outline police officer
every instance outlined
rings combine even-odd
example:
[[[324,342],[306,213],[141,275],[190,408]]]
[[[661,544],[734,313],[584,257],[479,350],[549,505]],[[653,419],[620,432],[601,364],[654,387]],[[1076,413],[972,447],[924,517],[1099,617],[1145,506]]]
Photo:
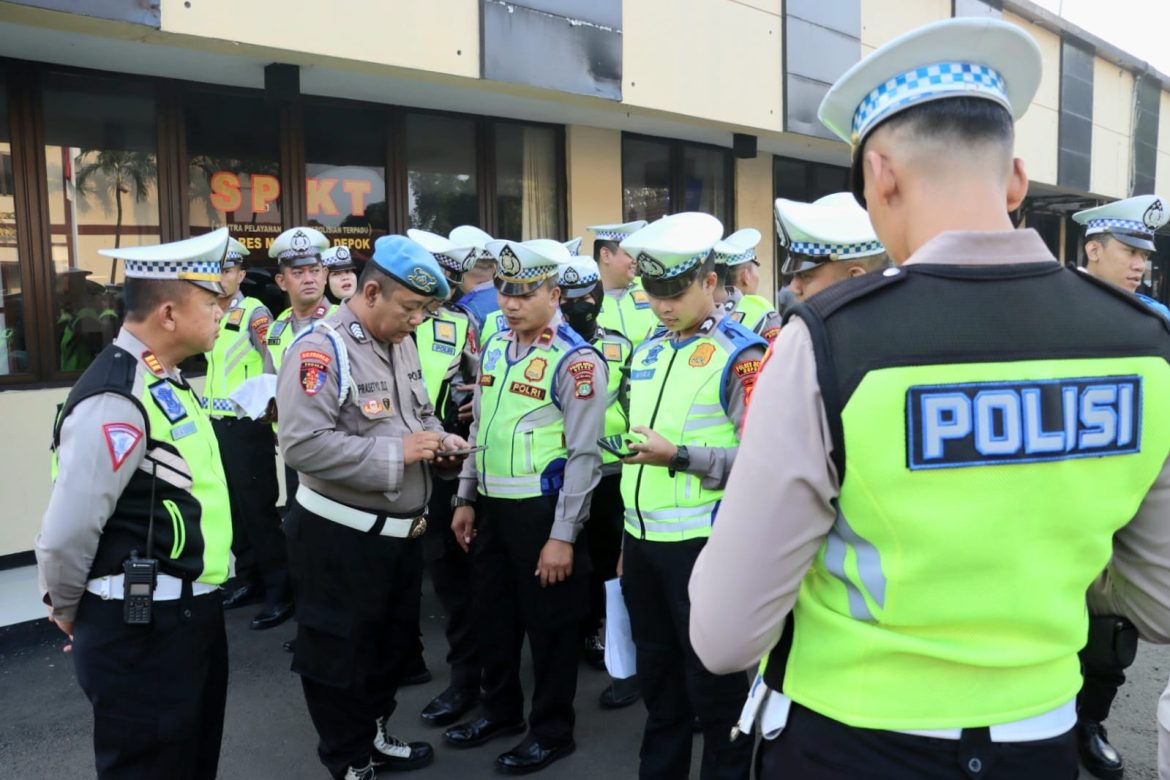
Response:
[[[574,255],[569,263],[561,268],[558,281],[561,291],[561,312],[568,324],[605,357],[608,370],[607,405],[604,436],[624,434],[629,430],[628,407],[628,376],[632,345],[624,336],[601,327],[597,323],[604,295],[597,263],[592,258]],[[599,634],[605,614],[605,582],[616,576],[616,565],[620,553],[624,509],[621,496],[621,463],[615,455],[603,449],[600,481],[592,496],[588,521],[585,527],[593,570],[590,583],[590,613],[586,623],[586,660],[599,669],[605,669],[605,646]],[[611,682],[600,696],[600,704],[608,710],[633,705],[640,696],[636,675]],[[573,252],[572,241],[565,244]]]
[[[250,252],[237,240],[230,238],[220,281],[223,293],[218,302],[223,314],[214,348],[206,354],[207,370],[203,405],[210,415],[223,460],[231,497],[234,546],[237,556],[236,587],[225,594],[224,609],[233,609],[264,595],[264,609],[250,622],[253,629],[269,629],[287,620],[292,614],[292,600],[285,559],[285,544],[276,507],[279,493],[275,461],[275,441],[270,423],[238,416],[230,396],[247,380],[273,371],[265,341],[272,313],[256,299],[244,296],[239,287],[244,277],[243,257]],[[248,561],[246,569],[239,561]]]
[[[423,721],[438,726],[450,726],[479,702],[481,668],[472,619],[472,579],[471,558],[456,541],[450,529],[458,481],[435,476],[429,509],[427,531],[423,541],[424,555],[435,591],[447,617],[445,631],[448,644],[447,661],[451,669],[449,686],[428,703],[421,712]],[[445,428],[464,436],[470,433],[470,394],[462,389],[473,385],[478,363],[477,321],[466,309],[451,300],[467,272],[475,267],[480,251],[473,247],[458,247],[447,238],[425,231],[410,229],[407,235],[429,251],[442,269],[451,288],[451,295],[415,332],[427,394]]]
[[[465,463],[451,529],[462,547],[473,546],[475,615],[483,673],[482,717],[447,729],[443,737],[455,747],[473,747],[499,736],[525,731],[523,694],[519,678],[522,642],[527,634],[533,658],[535,685],[527,738],[497,759],[497,768],[510,773],[534,772],[572,753],[580,623],[587,611],[589,552],[579,534],[588,515],[590,494],[598,483],[600,466],[597,441],[603,434],[606,408],[607,367],[600,355],[562,321],[556,275],[570,257],[563,244],[545,239],[523,242],[501,241],[488,245],[500,262],[496,284],[509,327],[483,343],[470,440],[487,448]]]
[[[838,79],[821,103],[820,119],[853,147],[852,188],[897,267],[837,284],[795,308],[759,378],[737,458],[713,533],[691,577],[691,638],[698,656],[711,671],[739,671],[770,651],[762,686],[788,699],[764,746],[762,778],[916,777],[1010,780],[1076,776],[1075,697],[1081,685],[1076,655],[1086,638],[1085,593],[1094,612],[1126,615],[1151,641],[1170,641],[1170,467],[1170,407],[1170,331],[1165,320],[1128,295],[1058,264],[1034,230],[1014,230],[1010,217],[1028,191],[1023,162],[1013,156],[1013,119],[1023,115],[1040,81],[1041,51],[1026,31],[996,18],[958,18],[923,26],[883,46]]]
[[[327,275],[325,295],[332,304],[336,305],[348,299],[355,293],[357,285],[357,264],[349,248],[342,243],[324,250],[321,254],[321,262]]]
[[[695,558],[706,542],[738,445],[737,432],[767,343],[731,318],[713,299],[717,281],[712,250],[722,234],[722,224],[711,215],[689,212],[660,219],[623,240],[622,249],[635,259],[654,312],[666,328],[636,348],[630,364],[630,431],[641,439],[628,447],[636,454],[625,459],[620,490],[625,507],[622,580],[636,651],[640,685],[648,713],[642,743],[639,776],[645,778],[687,777],[690,765],[693,724],[697,718],[704,736],[702,778],[748,778],[751,760],[751,744],[729,742],[729,734],[748,687],[747,677],[742,672],[716,677],[701,667],[686,640],[690,608],[686,588]]]
[[[482,229],[469,225],[455,227],[449,234],[449,239],[455,247],[474,247],[478,252],[474,266],[465,272],[459,289],[461,293],[457,298],[462,306],[470,312],[476,320],[477,331],[482,335],[490,317],[500,309],[496,294],[494,279],[496,268],[496,258],[487,247],[494,239]]]
[[[1132,623],[1119,615],[1095,615],[1090,618],[1088,640],[1080,655],[1084,682],[1078,701],[1077,739],[1082,762],[1090,773],[1107,780],[1121,777],[1124,770],[1123,758],[1109,742],[1103,722],[1108,716],[1113,699],[1125,679],[1125,670],[1136,657],[1137,633]],[[1153,310],[1170,320],[1170,312],[1164,304],[1137,291],[1145,276],[1150,255],[1155,251],[1154,234],[1170,217],[1162,199],[1155,195],[1142,195],[1075,213],[1072,219],[1086,228],[1084,248],[1086,272],[1133,294]]]
[[[316,323],[290,346],[278,378],[279,438],[284,459],[300,474],[298,493],[285,523],[298,610],[298,628],[292,667],[301,677],[306,703],[319,737],[319,758],[335,778],[370,780],[379,769],[406,770],[421,768],[433,761],[433,749],[425,742],[407,743],[391,735],[388,727],[405,655],[410,652],[417,632],[422,562],[419,538],[424,533],[431,480],[431,463],[453,465],[442,452],[467,447],[463,438],[444,432],[429,403],[411,333],[424,319],[428,305],[447,296],[448,285],[430,253],[403,236],[379,237],[355,294],[334,314]]]
[[[838,282],[881,269],[890,264],[883,246],[874,233],[868,214],[858,204],[850,192],[829,194],[811,203],[778,198],[773,204],[779,244],[786,253],[781,272],[792,277],[789,287],[797,301],[802,302]]]
[[[328,239],[319,231],[308,227],[295,227],[280,233],[269,248],[269,256],[279,261],[275,279],[277,286],[289,296],[289,307],[276,317],[268,332],[267,344],[275,369],[279,371],[285,351],[298,334],[314,322],[332,313],[337,308],[324,299],[327,286],[327,273],[322,263],[322,255],[329,247]]]
[[[780,315],[768,300],[757,294],[760,282],[756,249],[761,239],[760,231],[753,228],[745,228],[735,232],[715,245],[716,272],[720,284],[716,291],[715,301],[721,303],[732,318],[771,343],[779,333],[781,322]]]
[[[636,347],[652,333],[658,325],[646,293],[637,280],[637,270],[635,260],[620,248],[620,242],[647,224],[645,220],[636,220],[628,223],[589,226],[587,229],[594,233],[593,256],[599,267],[605,292],[599,324],[609,330],[621,333]]]
[[[199,237],[170,244],[100,251],[124,261],[126,320],[114,343],[101,352],[73,387],[53,427],[55,481],[36,546],[40,586],[52,620],[70,639],[79,684],[93,706],[96,769],[98,778],[215,778],[217,770],[226,698],[228,658],[219,585],[228,577],[232,534],[228,491],[215,434],[197,395],[178,371],[180,361],[211,349],[218,333],[220,264],[227,248],[228,232],[225,227]]]

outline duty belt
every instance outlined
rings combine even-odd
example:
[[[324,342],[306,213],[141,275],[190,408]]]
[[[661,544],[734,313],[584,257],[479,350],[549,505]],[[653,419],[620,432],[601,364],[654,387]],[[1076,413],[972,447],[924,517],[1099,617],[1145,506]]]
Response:
[[[105,576],[88,580],[86,584],[86,590],[98,596],[104,600],[122,600],[124,596],[124,574]],[[158,573],[153,596],[154,601],[173,601],[180,599],[183,580],[170,575]],[[196,581],[192,583],[192,596],[199,596],[211,593],[218,589],[217,585]]]
[[[423,535],[427,526],[426,517],[422,515],[410,517],[394,517],[386,513],[371,512],[352,507],[329,498],[309,488],[302,483],[298,487],[296,498],[297,503],[306,510],[323,518],[366,534],[415,539]]]

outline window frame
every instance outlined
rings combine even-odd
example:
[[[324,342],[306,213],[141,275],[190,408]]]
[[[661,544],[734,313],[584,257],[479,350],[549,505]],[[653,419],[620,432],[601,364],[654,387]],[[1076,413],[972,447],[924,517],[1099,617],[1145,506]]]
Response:
[[[725,216],[716,215],[724,225],[725,233],[729,233],[735,218],[735,158],[731,148],[718,145],[623,131],[621,153],[621,178],[622,198],[621,211],[623,221],[626,210],[625,195],[627,184],[625,173],[625,143],[627,139],[658,144],[667,146],[670,172],[669,185],[670,207],[667,214],[681,213],[684,209],[686,185],[683,162],[686,148],[717,151],[723,153],[724,171],[724,195],[727,212]]]
[[[0,375],[0,390],[68,387],[83,372],[58,370],[53,353],[53,283],[48,182],[44,157],[45,133],[43,103],[44,75],[57,73],[97,78],[153,98],[155,106],[160,241],[177,241],[189,236],[186,118],[187,97],[191,92],[237,95],[267,102],[264,90],[77,67],[0,57],[0,76],[6,88],[14,185],[15,220],[29,366],[27,373]],[[289,103],[266,102],[273,112],[279,112],[277,149],[281,168],[281,228],[288,229],[306,220],[306,161],[304,115],[306,107],[340,107],[363,110],[380,119],[385,141],[384,166],[387,179],[388,231],[402,235],[408,227],[405,118],[408,112],[457,117],[474,121],[479,225],[494,236],[498,230],[496,206],[499,195],[495,164],[495,127],[502,124],[551,128],[554,132],[558,235],[568,230],[566,127],[558,124],[302,93]]]

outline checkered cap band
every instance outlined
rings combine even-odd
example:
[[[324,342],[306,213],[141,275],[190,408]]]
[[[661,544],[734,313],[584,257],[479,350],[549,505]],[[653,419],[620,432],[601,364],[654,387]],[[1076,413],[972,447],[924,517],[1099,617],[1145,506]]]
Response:
[[[633,234],[625,231],[605,230],[600,230],[595,232],[595,238],[598,240],[621,241]]]
[[[214,412],[235,413],[235,408],[230,399],[219,398],[211,399],[210,400],[205,397],[200,399],[200,403],[203,408]]]
[[[1154,233],[1143,222],[1113,218],[1090,219],[1086,224],[1086,234],[1092,234],[1117,230],[1153,239]]]
[[[130,260],[124,260],[125,274],[129,277],[164,280],[169,279],[180,279],[196,275],[218,278],[222,271],[221,261],[195,261],[191,260],[175,261],[152,261]]]
[[[583,275],[575,268],[568,268],[561,273],[559,279],[559,283],[566,286],[580,287],[595,285],[600,278],[599,273],[591,271]]]
[[[839,244],[812,242],[793,242],[788,248],[791,253],[815,256],[837,255],[841,259],[871,255],[884,250],[883,246],[880,241],[873,241],[853,244]]]
[[[278,261],[284,261],[310,257],[316,258],[320,258],[321,252],[315,247],[305,250],[289,249],[280,252],[277,257]]]
[[[1004,79],[999,72],[986,66],[968,63],[946,62],[918,68],[891,78],[870,92],[862,101],[854,113],[852,128],[853,143],[857,144],[874,125],[896,112],[911,105],[945,96],[955,97],[970,94],[982,95],[995,100],[1005,106],[1009,106]]]
[[[664,267],[664,263],[644,252],[638,254],[637,261],[638,270],[641,274],[657,280],[668,280],[682,275],[692,270],[710,254],[707,250],[691,257],[672,267],[667,268],[661,273],[657,273],[658,269]]]
[[[238,262],[243,260],[244,255],[237,252],[231,251],[229,250],[225,255],[224,261],[234,261]]]
[[[463,261],[445,253],[432,253],[437,263],[442,267],[447,270],[458,273],[463,272]]]
[[[717,260],[721,261],[725,264],[731,265],[740,264],[751,260],[756,259],[757,255],[754,249],[736,254],[721,253],[716,252]]]

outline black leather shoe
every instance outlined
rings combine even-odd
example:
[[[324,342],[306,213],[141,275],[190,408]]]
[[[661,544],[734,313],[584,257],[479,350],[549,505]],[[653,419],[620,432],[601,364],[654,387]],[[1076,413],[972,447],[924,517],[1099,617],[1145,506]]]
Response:
[[[496,761],[497,768],[504,772],[511,774],[525,774],[540,771],[554,762],[570,755],[575,749],[575,742],[571,740],[566,743],[550,747],[544,747],[536,738],[530,738],[512,750],[499,756]]]
[[[479,694],[477,690],[458,688],[448,688],[430,701],[420,713],[420,717],[429,724],[437,726],[447,726],[453,724],[474,707],[479,702]]]
[[[603,640],[595,634],[585,638],[583,657],[587,664],[598,670],[605,670],[605,646]]]
[[[1087,771],[1094,776],[1103,780],[1119,780],[1123,777],[1124,765],[1122,758],[1115,748],[1109,744],[1105,728],[1099,721],[1078,721],[1076,729],[1078,748],[1081,761]]]
[[[392,772],[417,770],[430,765],[434,759],[433,747],[427,742],[406,742],[387,733],[385,719],[379,717],[373,747],[371,762],[376,770]]]
[[[292,616],[295,608],[293,602],[285,602],[267,606],[251,621],[250,627],[255,630],[266,630],[282,624]]]
[[[499,721],[481,717],[449,728],[442,735],[450,746],[458,748],[467,748],[476,747],[498,737],[523,733],[527,726],[523,719],[513,722]]]
[[[421,653],[413,659],[407,662],[407,666],[399,683],[399,687],[405,687],[423,684],[429,682],[434,678],[431,672],[427,667]]]
[[[635,704],[640,698],[640,690],[638,686],[636,677],[620,680],[613,680],[601,694],[599,698],[600,705],[606,709],[619,709]]]
[[[223,608],[226,610],[234,609],[252,603],[260,601],[263,596],[263,592],[258,586],[249,584],[240,586],[234,589],[225,591],[223,602]]]

